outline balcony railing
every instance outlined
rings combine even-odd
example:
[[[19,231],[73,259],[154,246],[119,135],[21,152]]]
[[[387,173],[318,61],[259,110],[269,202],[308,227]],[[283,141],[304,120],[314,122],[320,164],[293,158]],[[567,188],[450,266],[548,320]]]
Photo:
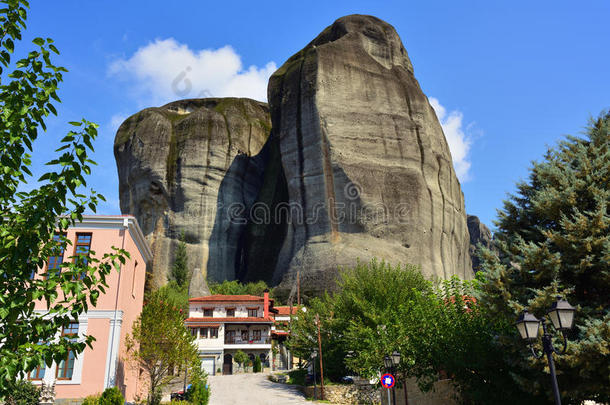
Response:
[[[264,337],[260,339],[256,339],[245,340],[237,337],[233,338],[229,337],[225,337],[225,344],[270,344],[272,340],[268,337]]]

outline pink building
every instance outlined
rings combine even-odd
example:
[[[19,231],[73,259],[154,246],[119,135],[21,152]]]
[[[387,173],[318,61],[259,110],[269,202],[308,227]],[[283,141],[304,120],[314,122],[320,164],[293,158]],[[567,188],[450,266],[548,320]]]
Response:
[[[96,339],[91,350],[88,346],[84,352],[76,356],[70,352],[64,362],[36,370],[27,377],[35,384],[56,382],[56,399],[76,399],[103,392],[104,388],[116,386],[120,388],[127,401],[132,401],[139,389],[138,370],[126,362],[125,338],[142,309],[146,268],[152,257],[151,251],[135,218],[131,216],[99,216],[84,216],[83,221],[68,230],[67,237],[73,244],[67,248],[73,251],[66,252],[61,256],[50,258],[46,271],[54,268],[74,254],[94,251],[98,257],[111,251],[111,246],[121,247],[130,253],[131,257],[121,268],[120,272],[114,271],[106,278],[109,286],[104,295],[100,296],[95,307],[80,315],[75,322],[60,332],[65,335],[72,335],[77,339],[85,335],[93,335]],[[44,314],[46,307],[44,302],[36,302],[36,311]]]

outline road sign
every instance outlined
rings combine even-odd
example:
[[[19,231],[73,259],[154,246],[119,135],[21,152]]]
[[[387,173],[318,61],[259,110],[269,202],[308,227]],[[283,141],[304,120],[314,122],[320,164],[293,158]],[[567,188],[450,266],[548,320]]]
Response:
[[[388,388],[388,389],[393,387],[395,383],[395,379],[393,375],[388,373],[381,376],[381,384],[384,388]]]

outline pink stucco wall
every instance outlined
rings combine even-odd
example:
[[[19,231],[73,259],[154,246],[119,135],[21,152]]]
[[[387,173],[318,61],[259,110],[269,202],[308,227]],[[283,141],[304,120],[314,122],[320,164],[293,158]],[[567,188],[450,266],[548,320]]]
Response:
[[[116,384],[123,392],[127,401],[132,401],[138,389],[138,369],[130,365],[125,346],[125,337],[131,332],[132,324],[141,312],[143,300],[146,266],[145,257],[134,240],[134,228],[123,229],[122,224],[117,223],[116,227],[106,224],[102,227],[98,224],[89,227],[86,219],[81,225],[68,230],[67,237],[74,243],[77,233],[92,233],[91,250],[95,252],[96,257],[101,258],[105,252],[111,252],[111,246],[122,247],[132,256],[121,268],[121,272],[113,271],[107,278],[108,287],[105,294],[100,296],[95,307],[89,310],[98,314],[89,316],[86,334],[94,336],[96,340],[93,344],[93,349],[88,348],[80,355],[83,359],[81,383],[56,384],[56,398],[83,398],[103,391],[106,372],[107,357],[110,346],[111,321],[115,310],[122,311],[122,318],[118,354],[119,359],[116,376]],[[74,254],[74,246],[69,246],[64,256],[64,261]],[[36,302],[36,309],[45,310],[46,306],[44,302]],[[101,315],[101,311],[108,311],[107,314]],[[114,332],[119,333],[118,325]]]

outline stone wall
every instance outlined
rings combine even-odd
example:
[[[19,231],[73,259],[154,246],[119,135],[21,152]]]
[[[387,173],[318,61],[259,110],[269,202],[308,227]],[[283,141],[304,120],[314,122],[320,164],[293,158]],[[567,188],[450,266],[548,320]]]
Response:
[[[333,404],[344,404],[348,405],[367,404],[379,404],[381,400],[380,391],[376,386],[368,385],[349,384],[351,385],[332,385],[324,387],[324,399],[329,401]],[[303,392],[307,398],[314,398],[314,391],[313,387],[302,387]],[[318,386],[315,391],[315,398],[320,400],[320,387]]]
[[[450,380],[448,379],[438,381],[435,383],[432,391],[425,393],[418,388],[415,378],[412,378],[407,381],[407,392],[409,405],[457,405],[456,392]],[[405,399],[404,390],[402,388],[396,388],[396,405],[405,405]],[[383,404],[387,404],[387,389],[382,389]]]

